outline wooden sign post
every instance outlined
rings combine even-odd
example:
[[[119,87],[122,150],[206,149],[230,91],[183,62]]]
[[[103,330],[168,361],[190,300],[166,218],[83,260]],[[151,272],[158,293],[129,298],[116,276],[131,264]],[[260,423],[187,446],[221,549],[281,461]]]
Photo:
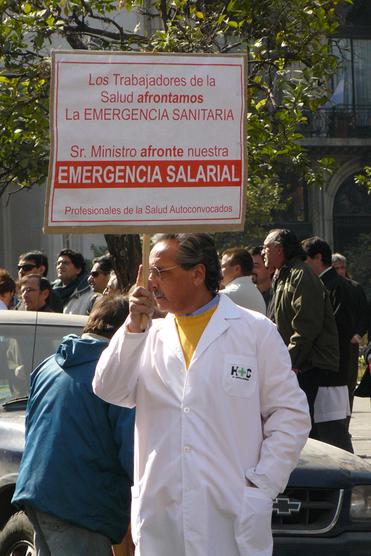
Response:
[[[148,234],[144,234],[143,238],[142,249],[142,257],[143,279],[143,283],[144,287],[147,287],[148,283],[149,269],[149,264],[150,242],[150,237]]]

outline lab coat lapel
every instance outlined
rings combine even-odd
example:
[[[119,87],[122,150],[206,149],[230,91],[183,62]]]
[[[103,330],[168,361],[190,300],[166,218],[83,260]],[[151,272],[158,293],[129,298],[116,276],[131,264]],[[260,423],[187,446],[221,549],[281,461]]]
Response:
[[[221,294],[218,306],[215,312],[212,316],[201,337],[194,354],[190,366],[192,366],[196,361],[209,346],[229,328],[230,324],[230,320],[240,318],[239,315],[237,306],[225,295]]]

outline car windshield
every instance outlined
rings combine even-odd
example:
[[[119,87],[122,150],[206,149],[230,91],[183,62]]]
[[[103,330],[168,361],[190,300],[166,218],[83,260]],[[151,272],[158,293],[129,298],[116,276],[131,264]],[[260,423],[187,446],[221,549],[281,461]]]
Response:
[[[30,372],[40,363],[55,352],[64,335],[73,333],[81,335],[81,327],[75,326],[55,326],[47,324],[39,324],[36,328],[33,322],[28,324],[24,323],[0,323],[0,403],[16,397],[27,396],[29,392]]]

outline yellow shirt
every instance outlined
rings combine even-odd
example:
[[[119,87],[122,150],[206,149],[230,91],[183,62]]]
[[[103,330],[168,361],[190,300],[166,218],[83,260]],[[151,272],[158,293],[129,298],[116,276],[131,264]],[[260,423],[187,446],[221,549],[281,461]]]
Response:
[[[208,310],[198,315],[190,316],[176,316],[175,321],[187,368],[188,369],[194,353],[204,330],[218,305],[214,305]]]

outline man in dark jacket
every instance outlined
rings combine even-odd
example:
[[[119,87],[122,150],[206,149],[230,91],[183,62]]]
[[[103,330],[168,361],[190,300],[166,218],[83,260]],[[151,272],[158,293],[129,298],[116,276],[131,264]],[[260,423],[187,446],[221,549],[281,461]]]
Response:
[[[319,386],[319,377],[325,373],[338,371],[339,359],[338,333],[328,293],[320,280],[304,261],[306,256],[296,236],[289,230],[277,229],[269,232],[264,242],[263,253],[266,265],[274,267],[276,271],[273,289],[273,318],[284,341],[288,348],[290,354],[293,370],[297,373],[300,386],[306,393],[312,420],[312,431],[310,435],[314,435],[314,405]]]
[[[90,315],[81,338],[74,335],[66,336],[55,354],[45,361],[32,373],[30,394],[26,417],[26,442],[13,501],[18,506],[24,508],[34,527],[37,554],[41,556],[111,556],[111,543],[120,543],[129,525],[130,508],[130,489],[132,477],[133,437],[134,410],[121,408],[104,402],[93,393],[91,385],[97,361],[114,333],[124,321],[128,313],[128,302],[121,297],[105,298],[97,303]]]
[[[358,374],[358,368],[359,348],[362,338],[367,331],[368,325],[368,302],[364,291],[361,285],[349,277],[347,270],[347,261],[346,257],[339,253],[332,254],[332,264],[337,273],[341,276],[346,279],[350,289],[352,304],[352,317],[354,324],[354,334],[351,340],[351,355],[349,369],[348,385],[351,410],[353,405],[353,393],[357,382]]]
[[[332,266],[332,252],[328,243],[316,236],[303,240],[302,245],[307,257],[306,261],[316,275],[319,276],[329,293],[337,327],[339,339],[339,373],[325,373],[320,378],[320,386],[318,396],[323,398],[321,414],[316,423],[316,428],[319,439],[347,450],[353,452],[350,436],[348,432],[347,418],[350,414],[350,409],[348,391],[349,368],[351,356],[351,340],[355,332],[352,314],[352,301],[348,281],[337,273]]]
[[[72,314],[88,314],[95,301],[100,295],[93,291],[88,282],[88,276],[86,273],[86,263],[82,254],[71,249],[65,248],[59,253],[56,266],[57,272],[57,279],[53,284],[54,291],[59,295],[63,305],[63,313]]]

